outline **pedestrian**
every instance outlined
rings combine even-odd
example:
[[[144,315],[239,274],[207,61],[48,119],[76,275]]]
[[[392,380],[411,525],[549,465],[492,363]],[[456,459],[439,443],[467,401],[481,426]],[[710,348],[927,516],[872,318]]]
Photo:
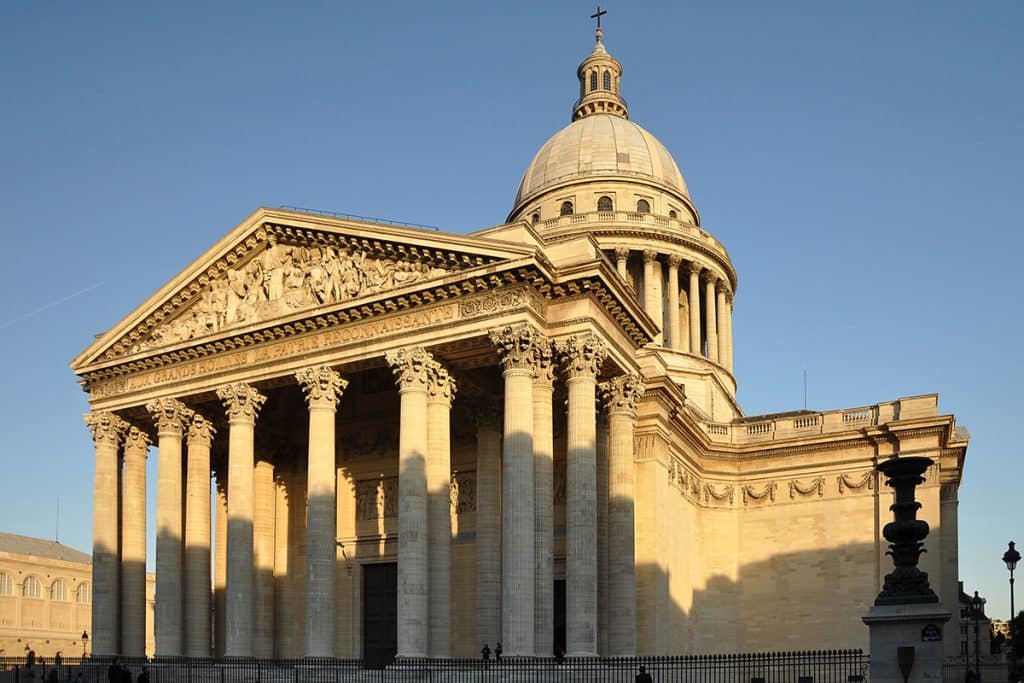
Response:
[[[54,663],[55,667],[59,670],[62,665],[62,658],[61,651],[57,651],[54,657]]]
[[[58,673],[56,668],[51,668],[48,673],[46,679],[46,683],[58,683]]]
[[[120,661],[119,657],[115,656],[109,665],[107,673],[108,683],[120,683]]]
[[[80,669],[75,673],[73,680],[72,678],[72,683],[84,683],[83,675]]]
[[[501,661],[502,653],[502,646],[500,641],[498,641],[495,648],[494,652],[496,661],[499,662]]]
[[[483,661],[489,661],[490,659],[491,651],[488,644],[486,642],[481,651]]]
[[[137,679],[137,683],[150,683],[150,675],[148,667],[144,665],[142,670],[139,675]]]
[[[126,665],[122,665],[120,669],[119,676],[119,683],[132,683],[132,674],[130,670]]]
[[[635,683],[653,683],[653,680],[650,674],[645,669],[644,665],[640,665],[638,673],[635,678]]]

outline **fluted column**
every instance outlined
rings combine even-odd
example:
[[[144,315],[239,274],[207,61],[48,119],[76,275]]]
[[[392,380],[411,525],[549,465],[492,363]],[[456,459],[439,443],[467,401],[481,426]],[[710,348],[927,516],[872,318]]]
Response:
[[[533,656],[535,652],[535,556],[534,539],[535,525],[533,380],[535,372],[536,344],[547,340],[529,325],[494,330],[490,335],[500,354],[504,384],[504,426],[502,479],[502,643],[506,656]]]
[[[630,252],[629,248],[620,247],[615,249],[616,265],[617,272],[624,282],[628,282],[628,259]]]
[[[197,413],[193,417],[188,429],[187,440],[185,540],[185,655],[192,657],[209,657],[211,652],[211,596],[210,583],[211,555],[211,514],[210,485],[211,477],[210,450],[215,429],[209,420]]]
[[[99,411],[85,415],[85,422],[91,433],[95,448],[93,535],[92,655],[99,656],[118,654],[120,649],[119,627],[120,583],[120,570],[118,554],[119,529],[118,508],[119,495],[118,486],[119,457],[118,450],[122,438],[129,425],[123,419],[108,411]]]
[[[426,461],[428,451],[427,408],[429,373],[435,361],[421,346],[387,353],[386,359],[394,373],[400,396],[399,485],[398,593],[397,658],[427,658],[429,651],[429,536]]]
[[[670,254],[668,258],[668,291],[667,295],[669,336],[668,341],[669,347],[677,351],[684,350],[681,335],[679,312],[679,268],[682,258],[676,254]]]
[[[309,414],[309,436],[308,440],[306,525],[307,531],[307,560],[305,604],[305,654],[311,657],[330,657],[334,655],[334,594],[337,547],[336,542],[336,484],[335,419],[338,402],[348,382],[328,366],[302,368],[294,375],[306,396]]]
[[[215,538],[214,561],[214,655],[218,657],[224,656],[226,651],[226,620],[227,555],[227,476],[226,471],[221,470],[215,476]]]
[[[689,323],[689,346],[690,352],[698,355],[702,354],[700,315],[700,301],[699,278],[701,267],[697,262],[689,262],[688,267],[688,301]]]
[[[630,657],[635,655],[636,612],[635,607],[635,544],[634,508],[635,492],[634,477],[633,430],[637,405],[644,392],[644,386],[639,374],[620,375],[602,386],[602,393],[607,410],[609,427],[608,570],[608,587],[607,602],[609,614],[606,657]]]
[[[534,454],[534,550],[535,554],[534,625],[535,655],[549,658],[553,653],[553,464],[553,383],[555,371],[555,357],[553,345],[545,340],[536,346],[535,357],[536,363],[533,390]]]
[[[567,655],[575,657],[597,657],[597,528],[596,419],[596,379],[607,353],[604,343],[594,335],[570,337],[560,346],[568,393],[567,468],[566,580]]]
[[[726,342],[725,365],[731,373],[734,369],[733,342],[733,294],[727,291],[726,295],[725,310],[723,316],[723,320],[725,324]]]
[[[230,656],[253,657],[253,637],[254,537],[253,533],[254,513],[254,435],[256,418],[266,398],[251,386],[240,382],[220,387],[216,392],[226,408],[229,423],[227,511],[228,515],[225,655]]]
[[[606,656],[608,640],[608,620],[618,618],[610,614],[607,597],[609,574],[608,515],[609,467],[609,443],[608,422],[602,411],[598,411],[597,416],[596,446],[597,508],[596,528],[597,532],[597,575],[598,655]]]
[[[146,633],[146,460],[150,437],[133,425],[127,431],[124,447],[124,483],[122,496],[121,551],[121,654],[130,657],[145,657]]]
[[[428,390],[427,419],[428,448],[427,471],[429,533],[429,622],[428,651],[431,658],[449,658],[451,654],[450,588],[451,504],[451,405],[456,389],[455,381],[440,364],[433,364]]]
[[[643,304],[645,312],[654,320],[659,330],[655,337],[655,343],[659,345],[663,343],[664,336],[663,331],[663,322],[656,313],[659,307],[656,299],[659,290],[655,282],[655,262],[658,256],[658,252],[651,250],[643,250],[643,265],[644,280],[643,287]]]
[[[712,273],[708,272],[704,275],[705,289],[705,323],[707,342],[707,357],[713,361],[718,361],[718,341],[715,285],[716,279]]]
[[[477,436],[477,500],[475,545],[476,555],[476,625],[477,639],[493,648],[496,642],[501,639],[501,558],[501,426],[499,410],[492,404],[484,402],[476,408]]]
[[[275,467],[268,454],[264,454],[255,461],[253,476],[253,571],[253,657],[270,659],[274,656],[274,601],[275,587],[274,582],[275,538],[276,524],[275,513],[276,493],[274,481],[275,477]]]
[[[156,544],[156,582],[155,635],[157,656],[182,656],[183,614],[183,503],[184,497],[182,457],[182,436],[194,412],[179,401],[167,398],[148,402],[146,408],[156,423],[158,434],[157,533]]]
[[[721,280],[716,283],[716,316],[718,323],[719,334],[718,335],[718,357],[719,361],[723,366],[728,367],[727,362],[728,353],[727,349],[728,343],[728,324],[727,320],[728,314],[726,308],[726,290],[725,283]]]

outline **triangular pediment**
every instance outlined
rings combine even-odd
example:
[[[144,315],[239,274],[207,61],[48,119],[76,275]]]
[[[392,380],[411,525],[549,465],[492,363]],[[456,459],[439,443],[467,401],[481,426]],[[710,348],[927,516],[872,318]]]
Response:
[[[503,263],[532,262],[540,255],[537,244],[518,244],[440,232],[273,209],[260,209],[71,362],[77,373],[94,366],[123,362],[265,327],[270,324],[318,312],[339,309],[402,294]]]

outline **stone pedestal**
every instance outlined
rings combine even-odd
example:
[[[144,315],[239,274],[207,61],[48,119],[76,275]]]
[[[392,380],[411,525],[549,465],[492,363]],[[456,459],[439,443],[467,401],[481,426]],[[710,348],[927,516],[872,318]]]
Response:
[[[944,653],[942,639],[943,627],[952,615],[939,604],[874,605],[863,620],[870,630],[870,680],[874,683],[904,683],[904,678],[900,664],[900,648],[913,648],[913,658],[907,683],[937,683],[943,680]]]

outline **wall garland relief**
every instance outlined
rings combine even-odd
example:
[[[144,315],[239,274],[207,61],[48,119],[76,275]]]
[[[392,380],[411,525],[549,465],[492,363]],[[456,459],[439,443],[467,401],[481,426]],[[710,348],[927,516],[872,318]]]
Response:
[[[712,483],[706,483],[704,487],[704,498],[706,504],[712,500],[723,502],[727,500],[730,505],[734,503],[735,493],[735,487],[731,485],[723,487],[722,491],[718,491]]]
[[[842,474],[837,477],[838,492],[842,496],[847,489],[854,490],[864,489],[873,490],[874,486],[873,470],[866,471],[858,478],[851,479],[850,475]]]
[[[763,490],[756,491],[752,485],[745,485],[742,487],[743,499],[743,503],[745,506],[752,502],[761,502],[767,500],[774,503],[777,487],[777,482],[770,482],[764,486]]]
[[[821,498],[824,494],[825,477],[820,476],[813,479],[809,485],[803,485],[797,480],[791,480],[789,483],[789,489],[790,499],[795,499],[797,495],[804,496],[812,496],[816,493]]]

